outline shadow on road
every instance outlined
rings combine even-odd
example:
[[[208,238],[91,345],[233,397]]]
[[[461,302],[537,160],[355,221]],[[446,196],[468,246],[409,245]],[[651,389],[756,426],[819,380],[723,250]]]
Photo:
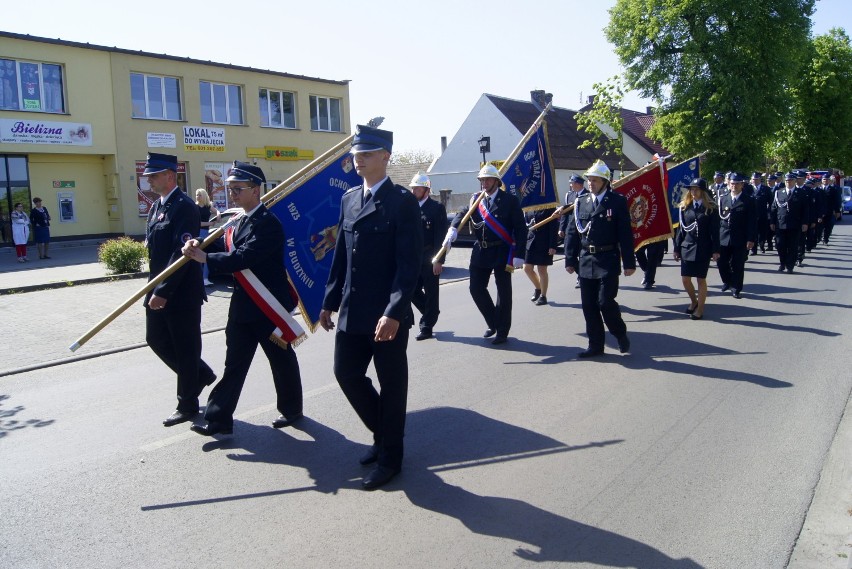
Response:
[[[11,397],[8,395],[0,395],[0,439],[8,436],[11,432],[16,431],[30,427],[38,428],[48,426],[54,423],[53,419],[48,420],[38,419],[18,419],[13,418],[25,410],[24,406],[20,405],[13,407],[6,407],[6,401]]]

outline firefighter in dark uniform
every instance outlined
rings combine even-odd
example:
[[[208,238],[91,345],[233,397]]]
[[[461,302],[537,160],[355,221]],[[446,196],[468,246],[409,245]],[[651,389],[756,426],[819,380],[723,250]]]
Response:
[[[713,183],[709,188],[714,200],[718,203],[720,196],[728,191],[727,184],[724,173],[720,171],[716,171],[714,174]]]
[[[796,185],[796,173],[790,172],[785,175],[785,188],[776,189],[770,211],[770,226],[776,235],[776,244],[780,262],[778,271],[792,273],[795,265],[799,247],[799,242],[804,238],[808,228],[807,217],[807,198]]]
[[[514,194],[499,189],[502,183],[497,168],[488,163],[479,171],[478,178],[484,195],[477,209],[473,211],[470,220],[476,240],[473,245],[469,267],[470,278],[469,285],[470,294],[488,327],[483,335],[486,339],[495,336],[491,343],[496,345],[506,343],[511,326],[512,306],[512,294],[511,269],[523,267],[528,232],[520,202]],[[469,208],[457,213],[447,234],[444,244],[449,245],[455,240],[458,228]],[[497,292],[496,303],[488,289],[489,280],[493,272]],[[477,193],[470,199],[472,205]]]
[[[573,205],[577,197],[587,191],[584,184],[584,179],[580,176],[575,174],[570,177],[569,189],[565,196],[565,206]],[[567,233],[567,229],[570,224],[574,223],[573,211],[562,214],[559,220],[559,224],[558,237],[564,241]],[[576,278],[575,288],[580,289],[579,277]]]
[[[206,298],[202,277],[201,266],[195,263],[186,263],[156,286],[145,298],[146,316],[146,341],[154,352],[177,376],[177,409],[162,422],[167,427],[191,420],[199,413],[198,397],[205,386],[211,384],[216,377],[213,371],[201,358],[202,343],[200,326],[202,305]],[[181,250],[185,243],[199,235],[200,219],[197,205],[176,185],[177,156],[150,152],[142,176],[146,176],[151,189],[161,197],[152,204],[148,216],[146,230],[146,243],[149,255],[150,278],[154,278],[181,257]]]
[[[822,183],[821,190],[824,194],[825,198],[825,216],[823,222],[823,231],[822,235],[817,237],[826,245],[828,245],[836,220],[841,218],[842,212],[842,195],[840,187],[832,183],[832,176],[829,174],[824,174],[821,181]]]
[[[326,332],[335,327],[332,317],[333,312],[339,312],[334,353],[334,374],[343,392],[363,423],[373,434],[374,443],[359,462],[363,465],[377,464],[362,480],[362,488],[371,490],[386,484],[401,471],[408,386],[408,368],[407,351],[409,332],[414,318],[411,301],[420,271],[423,240],[418,202],[409,190],[393,183],[386,173],[392,150],[392,132],[358,124],[351,148],[355,169],[365,183],[349,190],[342,197],[337,240],[319,320]],[[379,387],[378,392],[366,373],[372,359]]]
[[[441,248],[448,225],[446,209],[441,203],[430,198],[431,181],[425,173],[419,171],[412,179],[409,186],[414,197],[418,200],[423,234],[423,250],[420,271],[412,302],[421,314],[419,325],[419,334],[414,338],[418,341],[433,338],[433,328],[439,316],[439,277],[442,272],[445,254],[433,263],[432,259]]]
[[[771,205],[774,198],[775,191],[784,187],[784,173],[767,173],[767,184],[769,188],[767,210],[766,250],[774,252],[775,240],[775,231],[772,230],[770,221],[771,219]]]
[[[732,173],[729,193],[722,195],[719,204],[720,228],[720,255],[717,261],[720,275],[723,282],[723,292],[731,289],[734,298],[740,299],[744,279],[745,265],[749,252],[755,244],[757,232],[757,221],[754,199],[743,191],[744,177],[738,173]]]
[[[809,239],[816,226],[816,217],[817,213],[815,205],[815,197],[809,184],[807,184],[807,174],[803,169],[795,171],[797,183],[797,190],[805,200],[807,207],[804,223],[808,226],[804,234],[799,241],[797,255],[797,266],[802,267],[806,252],[809,251]]]
[[[821,241],[821,236],[823,233],[824,222],[826,217],[828,204],[826,198],[826,193],[822,191],[820,184],[821,178],[814,177],[809,177],[807,182],[812,196],[811,206],[815,210],[812,218],[815,222],[812,228],[809,228],[807,248],[807,252],[815,249]]]
[[[599,159],[585,174],[591,192],[575,200],[575,221],[568,228],[565,247],[565,263],[568,274],[578,272],[580,279],[582,308],[585,320],[589,344],[587,349],[579,354],[582,359],[604,355],[605,325],[617,339],[620,352],[627,353],[630,349],[630,343],[616,298],[622,264],[624,269],[624,275],[628,277],[636,271],[631,223],[626,198],[610,189],[610,169]]]
[[[205,414],[206,425],[192,425],[191,430],[204,436],[232,433],[234,413],[258,344],[268,359],[276,394],[276,406],[281,414],[271,425],[275,428],[283,428],[302,418],[303,397],[300,370],[294,347],[273,335],[278,325],[264,312],[272,308],[258,299],[272,298],[288,313],[296,308],[296,294],[291,292],[283,262],[284,258],[285,233],[281,221],[260,201],[267,181],[262,169],[251,164],[235,161],[226,180],[233,205],[245,210],[227,239],[229,246],[227,251],[206,253],[198,247],[199,241],[191,240],[182,252],[199,263],[207,263],[216,273],[231,273],[236,275],[225,332],[226,342],[225,367],[222,379],[210,393]]]
[[[772,200],[772,191],[770,187],[763,183],[763,174],[759,172],[754,172],[751,179],[754,190],[755,210],[756,216],[757,238],[751,250],[751,255],[756,255],[759,246],[761,253],[765,253],[769,230],[769,207]]]

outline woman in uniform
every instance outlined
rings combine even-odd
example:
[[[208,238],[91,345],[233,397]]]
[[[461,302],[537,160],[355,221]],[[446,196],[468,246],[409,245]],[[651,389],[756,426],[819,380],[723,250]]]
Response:
[[[690,299],[690,304],[686,311],[693,320],[702,320],[707,292],[706,278],[711,259],[718,260],[720,251],[719,238],[720,220],[716,204],[707,190],[707,183],[702,177],[691,180],[688,192],[679,206],[679,225],[674,244],[674,259],[681,262],[682,283]],[[697,288],[692,281],[694,277],[697,282]]]

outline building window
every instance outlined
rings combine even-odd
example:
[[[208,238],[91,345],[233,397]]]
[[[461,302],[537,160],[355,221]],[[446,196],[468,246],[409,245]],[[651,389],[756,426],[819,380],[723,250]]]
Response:
[[[60,65],[45,63],[0,59],[0,109],[57,113],[65,113],[65,108],[63,70]]]
[[[231,124],[239,125],[244,124],[243,120],[241,87],[236,85],[213,83],[201,81],[200,86],[201,112],[201,122],[206,123]]]
[[[310,107],[311,129],[315,131],[324,131],[341,132],[340,104],[340,100],[326,97],[314,96],[310,96]]]
[[[180,83],[178,78],[134,73],[130,74],[132,106],[132,118],[162,119],[169,120],[182,120]]]
[[[288,128],[296,128],[295,113],[295,97],[294,93],[277,91],[264,89],[260,89],[259,94],[259,102],[261,122],[261,126],[269,127]]]

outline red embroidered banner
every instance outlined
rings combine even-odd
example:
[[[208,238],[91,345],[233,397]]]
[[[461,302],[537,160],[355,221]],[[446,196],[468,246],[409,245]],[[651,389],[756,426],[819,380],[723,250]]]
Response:
[[[650,163],[637,171],[623,178],[613,182],[612,188],[627,199],[633,233],[634,251],[648,244],[668,239],[673,236],[671,216],[668,206],[666,191],[666,167],[664,161],[659,160]]]

